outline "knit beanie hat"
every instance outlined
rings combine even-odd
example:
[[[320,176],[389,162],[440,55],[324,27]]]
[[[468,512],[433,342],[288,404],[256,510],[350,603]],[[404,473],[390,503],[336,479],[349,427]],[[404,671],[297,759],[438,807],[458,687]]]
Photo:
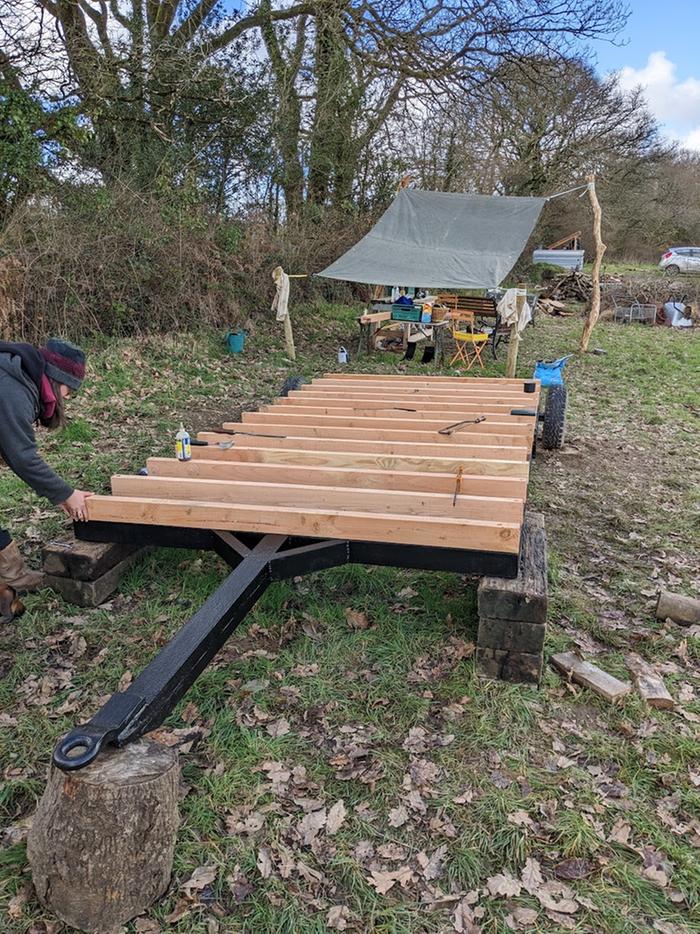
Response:
[[[79,389],[85,374],[85,355],[83,351],[72,343],[55,338],[50,338],[45,346],[39,349],[46,362],[45,370],[46,376],[75,390]]]

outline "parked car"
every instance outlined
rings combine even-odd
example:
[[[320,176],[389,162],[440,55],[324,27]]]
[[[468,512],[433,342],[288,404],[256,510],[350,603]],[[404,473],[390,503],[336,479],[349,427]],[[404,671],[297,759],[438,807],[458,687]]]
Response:
[[[700,274],[700,247],[687,247],[671,247],[663,255],[659,263],[659,267],[666,272],[671,275],[682,273],[693,273]]]

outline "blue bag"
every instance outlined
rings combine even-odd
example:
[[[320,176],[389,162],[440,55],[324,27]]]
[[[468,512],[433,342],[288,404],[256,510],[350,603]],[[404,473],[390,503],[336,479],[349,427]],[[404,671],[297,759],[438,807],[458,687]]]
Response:
[[[542,387],[545,387],[563,384],[563,376],[562,372],[566,362],[574,355],[568,355],[551,362],[541,361],[537,361],[534,373],[532,378],[540,380]]]

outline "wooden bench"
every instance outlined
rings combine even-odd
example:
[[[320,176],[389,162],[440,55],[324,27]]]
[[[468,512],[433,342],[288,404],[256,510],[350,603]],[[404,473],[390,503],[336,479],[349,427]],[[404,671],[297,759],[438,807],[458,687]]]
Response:
[[[447,306],[453,311],[468,312],[480,317],[490,317],[497,318],[496,302],[491,298],[480,296],[474,296],[460,295],[448,293],[438,293],[438,303]]]

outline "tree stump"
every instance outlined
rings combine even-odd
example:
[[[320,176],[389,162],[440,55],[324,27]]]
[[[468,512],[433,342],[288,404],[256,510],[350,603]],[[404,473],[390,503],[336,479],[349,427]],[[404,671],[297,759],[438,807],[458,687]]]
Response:
[[[175,841],[179,821],[178,810],[179,769],[176,751],[147,740],[139,740],[120,749],[107,748],[94,763],[76,772],[65,773],[52,766],[46,788],[36,812],[28,840],[28,856],[39,902],[66,923],[91,934],[115,934],[123,924],[143,911],[167,889],[171,874]]]

